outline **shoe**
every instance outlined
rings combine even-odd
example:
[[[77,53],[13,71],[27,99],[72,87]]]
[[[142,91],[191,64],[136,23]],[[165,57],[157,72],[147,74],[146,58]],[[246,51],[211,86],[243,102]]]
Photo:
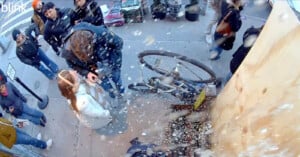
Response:
[[[46,149],[49,150],[52,145],[53,142],[52,139],[48,139],[46,143],[47,145]]]
[[[44,114],[41,118],[41,120],[45,123],[47,123],[47,120]]]
[[[206,41],[208,44],[212,44],[212,38],[210,34],[206,34],[205,39],[206,37]]]
[[[41,133],[38,133],[37,138],[39,140],[43,139],[42,138],[42,137]]]
[[[41,118],[40,120],[40,125],[43,127],[45,127],[45,123]]]
[[[216,60],[218,57],[218,52],[214,51],[212,51],[210,56],[210,60]]]

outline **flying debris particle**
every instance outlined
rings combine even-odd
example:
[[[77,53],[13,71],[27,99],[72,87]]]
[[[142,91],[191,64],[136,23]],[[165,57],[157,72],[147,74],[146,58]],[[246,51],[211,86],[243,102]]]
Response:
[[[168,35],[169,35],[172,33],[170,32],[165,33]]]
[[[283,104],[279,106],[271,113],[274,115],[279,114],[279,113],[284,111],[291,110],[295,107],[294,106],[293,104]]]
[[[100,138],[103,142],[104,141],[106,140],[106,136],[102,135],[101,134]]]
[[[144,132],[140,135],[144,136],[148,135]]]
[[[139,36],[143,33],[139,30],[136,30],[136,32],[135,30],[133,34],[136,36]]]
[[[281,13],[279,16],[280,20],[282,21],[286,21],[288,19],[289,15],[288,14],[284,12],[285,13]]]
[[[268,129],[266,128],[262,128],[264,129],[261,129],[260,133],[262,134],[267,133]]]
[[[132,65],[131,64],[130,68],[133,69],[136,67]]]
[[[147,36],[145,40],[144,39],[144,43],[147,45],[145,46],[149,46],[152,45],[155,41],[154,37],[152,36]]]
[[[130,81],[133,79],[130,77],[126,78]]]
[[[260,6],[266,4],[267,2],[267,0],[254,0],[254,5]]]
[[[180,11],[178,14],[178,17],[182,17],[186,14],[185,13],[184,11]]]

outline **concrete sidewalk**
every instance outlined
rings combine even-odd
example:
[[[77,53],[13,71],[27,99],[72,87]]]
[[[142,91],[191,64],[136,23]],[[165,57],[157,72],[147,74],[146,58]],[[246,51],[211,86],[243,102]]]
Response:
[[[24,128],[30,135],[35,136],[41,131],[44,140],[51,138],[53,139],[53,147],[49,150],[39,150],[29,146],[24,147],[35,152],[41,156],[56,157],[119,157],[124,156],[130,145],[129,143],[131,139],[138,137],[144,142],[148,142],[160,144],[163,136],[164,128],[167,124],[165,116],[168,111],[169,104],[178,103],[177,99],[170,97],[166,97],[155,95],[144,95],[136,96],[127,90],[127,99],[124,108],[114,110],[115,114],[119,116],[118,127],[113,128],[111,133],[106,130],[91,130],[80,125],[65,99],[60,94],[55,80],[50,81],[41,73],[35,69],[20,62],[15,54],[15,43],[12,42],[7,52],[1,55],[0,61],[2,69],[5,71],[9,62],[17,69],[17,76],[39,95],[47,94],[50,99],[48,107],[43,111],[47,118],[47,123],[45,128],[40,127],[32,124]],[[123,27],[109,28],[124,39],[124,43],[122,73],[122,78],[125,86],[133,82],[137,82],[142,79],[140,73],[141,69],[137,58],[137,54],[144,50],[151,49],[161,49],[185,55],[195,59],[207,65],[213,69],[218,76],[225,77],[229,70],[229,62],[232,54],[240,44],[244,30],[252,25],[259,26],[264,22],[250,16],[246,15],[247,19],[243,21],[243,25],[241,29],[238,33],[234,48],[228,52],[224,52],[219,60],[210,62],[208,50],[209,46],[205,42],[204,32],[207,24],[212,15],[212,10],[208,9],[206,16],[200,16],[199,21],[195,22],[186,21],[183,16],[179,21],[171,21],[167,20],[159,21],[153,21],[148,14],[144,23],[139,23],[127,24]],[[62,58],[56,56],[52,49],[44,42],[42,42],[43,49],[51,59],[55,60],[61,69],[68,68],[65,62]],[[37,100],[15,82],[14,82],[29,100],[29,105],[37,108]],[[154,73],[149,70],[144,69],[144,77],[154,76]],[[7,37],[11,38],[11,34]]]

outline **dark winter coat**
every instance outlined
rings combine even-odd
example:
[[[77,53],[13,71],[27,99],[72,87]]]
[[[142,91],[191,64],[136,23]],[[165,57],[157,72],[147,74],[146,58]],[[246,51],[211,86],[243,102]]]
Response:
[[[91,31],[94,35],[95,40],[94,38],[95,43],[93,43],[94,45],[94,55],[91,57],[95,60],[92,60],[93,64],[97,64],[97,62],[106,63],[108,63],[110,67],[111,66],[116,66],[120,67],[122,62],[122,55],[121,51],[123,46],[123,39],[107,29],[105,26],[95,26],[85,22],[83,22],[78,24],[73,27],[70,33],[67,37],[66,40],[70,37],[73,32],[81,30]],[[73,61],[67,61],[70,60],[66,58],[67,62],[71,68],[76,69],[77,69],[78,73],[83,74],[83,76],[86,76],[86,67],[85,69],[84,69],[76,64],[77,65],[73,64],[75,62]],[[86,63],[82,63],[79,65],[83,65]],[[82,62],[80,61],[78,60],[78,62]],[[96,66],[98,65],[93,65]]]
[[[39,46],[38,42],[34,36],[32,36],[32,33],[34,33],[38,32],[37,27],[33,24],[25,30],[25,34],[26,38],[24,42],[16,47],[16,54],[20,61],[26,64],[34,66],[39,66],[40,64],[40,60],[38,56],[38,52]]]
[[[87,0],[85,6],[81,8],[77,7],[75,10],[76,20],[80,20],[80,22],[87,22],[97,26],[104,25],[104,21],[102,11],[100,7],[98,5],[94,0]]]
[[[58,16],[56,20],[48,19],[45,25],[44,38],[52,47],[54,51],[58,52],[58,47],[61,47],[63,43],[62,39],[66,36],[71,28],[74,24],[75,20],[75,14],[73,10],[68,8],[63,8],[65,9],[56,9],[57,11]]]
[[[3,110],[5,110],[8,114],[9,112],[9,108],[11,105],[14,109],[14,110],[11,114],[16,117],[22,115],[23,111],[23,103],[26,103],[27,101],[27,100],[14,85],[9,82],[8,82],[5,84],[8,92],[8,95],[6,96],[2,96],[0,93],[0,104]]]
[[[252,47],[254,45],[250,45],[247,47],[245,47],[244,44],[248,39],[249,41],[249,36],[254,36],[252,35],[258,36],[260,34],[261,28],[259,28],[249,27],[245,32],[243,36],[243,43],[236,51],[232,56],[234,56],[233,57],[230,63],[230,68],[232,75],[236,71],[244,59],[247,55],[249,51]]]

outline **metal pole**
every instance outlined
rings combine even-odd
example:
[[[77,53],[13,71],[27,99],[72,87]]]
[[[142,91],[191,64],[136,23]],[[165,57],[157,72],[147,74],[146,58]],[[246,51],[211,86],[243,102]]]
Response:
[[[48,96],[46,95],[47,96],[43,96],[43,98],[40,97],[36,94],[28,87],[17,77],[13,78],[24,88],[36,98],[39,100],[38,107],[41,109],[45,109],[47,107],[49,100]]]

